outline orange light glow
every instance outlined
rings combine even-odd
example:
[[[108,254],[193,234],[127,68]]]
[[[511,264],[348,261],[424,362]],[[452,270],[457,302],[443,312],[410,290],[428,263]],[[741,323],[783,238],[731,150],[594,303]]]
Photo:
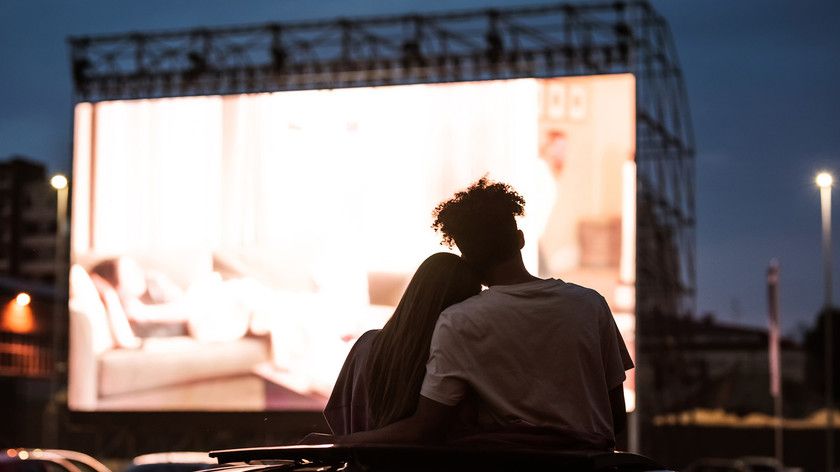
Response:
[[[31,301],[31,297],[26,293],[20,293],[16,298],[15,300],[18,305],[23,306],[28,306]]]
[[[22,304],[16,299],[6,304],[2,313],[2,318],[0,321],[0,330],[22,334],[31,333],[35,331],[35,322],[31,307],[27,304]]]

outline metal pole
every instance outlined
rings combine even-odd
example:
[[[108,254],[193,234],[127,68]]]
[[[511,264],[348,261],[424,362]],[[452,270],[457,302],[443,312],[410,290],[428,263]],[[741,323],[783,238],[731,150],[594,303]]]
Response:
[[[775,446],[776,458],[780,464],[784,464],[783,445],[783,435],[782,382],[780,340],[779,287],[779,265],[777,260],[772,260],[767,275],[768,297],[768,308],[769,328],[768,345],[770,380],[770,391],[774,401]]]
[[[640,453],[639,440],[639,434],[638,413],[635,409],[627,414],[628,418],[627,432],[628,444],[628,452]]]
[[[50,379],[50,395],[44,414],[43,436],[46,447],[59,448],[59,431],[58,424],[59,418],[58,405],[59,389],[61,384],[59,376],[63,374],[59,366],[62,330],[60,330],[62,317],[67,302],[66,293],[67,275],[65,265],[66,254],[68,187],[65,179],[64,185],[60,187],[55,187],[56,183],[52,182],[57,194],[56,217],[55,275],[54,298],[52,329],[52,347],[53,369]]]
[[[825,322],[825,366],[826,388],[825,387],[827,416],[826,425],[826,468],[827,472],[833,472],[833,431],[834,427],[833,414],[833,337],[831,276],[831,185],[821,186],[821,199],[823,239],[823,252],[825,291],[824,313],[826,317]]]

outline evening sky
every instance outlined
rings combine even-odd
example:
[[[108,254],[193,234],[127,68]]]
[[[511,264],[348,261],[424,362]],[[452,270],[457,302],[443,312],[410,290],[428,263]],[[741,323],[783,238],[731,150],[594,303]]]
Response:
[[[696,228],[697,314],[712,313],[722,322],[766,326],[767,304],[765,273],[771,260],[778,259],[781,269],[781,311],[784,333],[794,334],[812,323],[824,300],[819,191],[813,181],[818,171],[829,170],[840,179],[840,1],[743,0],[735,2],[720,0],[700,1],[654,0],[651,5],[669,21],[686,84],[696,143]],[[485,0],[142,0],[0,0],[0,160],[19,154],[45,163],[50,172],[70,172],[72,141],[72,97],[68,37],[129,32],[147,32],[331,18],[440,12],[491,7],[501,8],[552,3],[543,1]],[[840,252],[840,201],[834,188],[833,254]],[[840,269],[833,263],[834,299],[840,298]]]

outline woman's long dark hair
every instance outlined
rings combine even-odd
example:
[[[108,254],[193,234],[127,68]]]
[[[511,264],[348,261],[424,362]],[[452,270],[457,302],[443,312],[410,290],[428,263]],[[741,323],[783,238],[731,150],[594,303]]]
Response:
[[[392,316],[373,342],[367,365],[367,385],[368,401],[376,427],[387,425],[414,414],[418,402],[420,389],[425,373],[425,365],[429,355],[431,339],[438,317],[445,308],[479,293],[481,289],[479,278],[464,260],[452,253],[436,253],[425,260],[414,274]]]

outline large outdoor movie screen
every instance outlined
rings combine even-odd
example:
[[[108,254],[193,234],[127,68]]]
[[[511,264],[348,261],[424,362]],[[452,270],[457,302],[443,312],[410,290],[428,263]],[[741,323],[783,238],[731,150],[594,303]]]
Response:
[[[385,325],[415,269],[431,253],[448,250],[431,227],[434,206],[484,176],[511,184],[526,199],[526,215],[518,222],[527,239],[522,255],[532,273],[587,285],[605,295],[631,352],[634,344],[635,262],[635,82],[632,75],[513,80],[84,103],[76,105],[71,237],[69,407],[86,411],[275,411],[322,409],[350,347],[364,331]],[[629,409],[634,401],[632,376],[626,384]]]

